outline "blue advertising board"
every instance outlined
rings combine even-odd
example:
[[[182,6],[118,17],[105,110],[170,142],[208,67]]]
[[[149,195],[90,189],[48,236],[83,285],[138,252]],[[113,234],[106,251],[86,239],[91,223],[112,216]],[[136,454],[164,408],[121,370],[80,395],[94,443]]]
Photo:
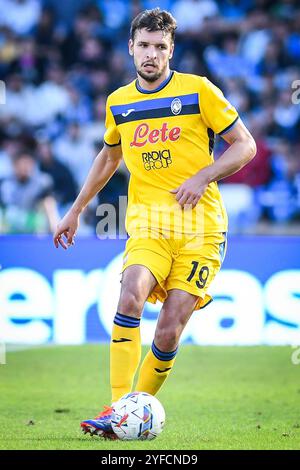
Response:
[[[125,240],[100,240],[95,237],[77,238],[75,246],[68,250],[55,249],[49,236],[0,236],[0,340],[7,343],[19,343],[42,344],[53,342],[59,344],[80,344],[91,341],[109,341],[112,323],[117,306],[120,287],[120,274]],[[250,236],[230,236],[227,253],[222,269],[211,286],[210,292],[214,298],[214,302],[204,309],[193,314],[182,336],[182,341],[204,345],[300,344],[300,237]],[[154,334],[156,321],[161,305],[146,303],[141,327],[143,343],[151,343]]]

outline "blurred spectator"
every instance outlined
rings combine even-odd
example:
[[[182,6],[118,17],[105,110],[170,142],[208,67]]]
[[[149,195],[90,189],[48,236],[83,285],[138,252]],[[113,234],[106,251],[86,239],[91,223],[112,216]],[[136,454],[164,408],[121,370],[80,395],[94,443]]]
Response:
[[[130,19],[129,14],[128,14],[130,10],[130,6],[129,2],[122,0],[98,0],[97,3],[102,12],[104,16],[104,23],[107,28],[111,31],[111,34],[114,34],[114,31],[120,32],[119,31]]]
[[[19,49],[18,56],[14,61],[11,61],[10,68],[10,73],[20,74],[23,79],[26,83],[32,83],[37,84],[41,83],[45,76],[45,71],[47,64],[47,58],[39,56],[37,45],[33,38],[27,38],[22,41],[21,47],[20,45]]]
[[[106,62],[105,51],[102,42],[95,38],[89,37],[84,42],[81,46],[79,53],[79,61],[88,69],[93,69],[99,67],[105,68],[107,64]]]
[[[226,89],[226,96],[230,103],[238,109],[239,114],[243,120],[247,121],[249,115],[249,111],[251,106],[251,97],[249,93],[246,88],[245,83],[240,78],[229,77],[223,81],[224,85]]]
[[[25,85],[24,81],[20,74],[13,74],[8,77],[6,85],[6,102],[4,106],[0,106],[0,117],[4,119],[16,118],[20,121],[25,123],[27,119],[26,115],[27,111],[30,107],[32,102],[34,102],[35,92],[34,88],[29,85]]]
[[[248,12],[250,8],[251,8],[253,4],[252,0],[222,0],[218,3],[220,3],[220,8],[222,16],[232,21],[236,21],[241,20],[244,18],[246,12]]]
[[[249,128],[256,142],[257,150],[255,158],[238,172],[228,177],[223,180],[224,183],[236,183],[245,184],[252,188],[256,188],[267,184],[270,178],[271,174],[270,158],[272,153],[263,135],[263,128],[259,122],[254,120],[250,122]]]
[[[292,103],[291,98],[291,90],[285,90],[280,93],[279,98],[274,110],[274,121],[276,128],[276,134],[282,137],[290,140],[294,142],[299,138],[299,131],[298,127],[300,116],[300,106]]]
[[[260,61],[257,65],[257,74],[265,76],[267,75],[272,77],[282,69],[286,67],[288,63],[286,57],[282,48],[280,44],[275,42],[272,42],[267,45],[264,57]]]
[[[254,9],[248,14],[247,21],[244,25],[245,28],[241,36],[241,55],[255,65],[259,63],[263,58],[265,54],[267,46],[271,40],[271,35],[269,15],[262,9]]]
[[[32,155],[25,151],[21,151],[15,158],[13,162],[13,174],[2,181],[0,187],[0,204],[3,208],[4,212],[3,221],[4,227],[4,231],[9,232],[31,233],[44,231],[48,223],[51,232],[55,229],[58,219],[55,199],[53,197],[53,182],[50,176],[39,171]]]
[[[53,154],[50,142],[44,141],[40,141],[38,147],[38,153],[39,167],[42,173],[47,174],[50,176],[53,182],[53,195],[55,198],[58,205],[58,209],[61,214],[67,211],[69,207],[74,201],[77,195],[77,190],[75,182],[69,169],[55,158]]]
[[[99,146],[103,144],[103,138],[105,131],[105,119],[106,95],[99,95],[94,99],[93,106],[94,104],[93,113],[93,120],[87,123],[81,127],[83,133],[86,139],[98,145],[95,150],[95,154],[97,154],[99,150]]]
[[[238,48],[238,39],[236,35],[231,34],[224,38],[221,50],[211,47],[206,49],[205,57],[210,71],[219,81],[227,77],[241,78],[245,78],[253,73],[253,67],[250,61],[239,53]]]
[[[52,49],[54,40],[55,40],[54,36],[55,30],[55,19],[53,10],[50,8],[46,8],[42,10],[38,23],[35,28],[34,33],[35,40],[40,49],[42,48],[42,52],[45,53],[49,50],[45,48]]]
[[[37,126],[46,123],[60,113],[64,113],[70,103],[70,97],[65,84],[65,77],[64,70],[57,64],[52,64],[47,71],[46,81],[39,86],[36,90],[35,102],[30,103],[32,104],[28,118],[30,124]]]
[[[91,0],[43,0],[47,7],[49,7],[53,10],[55,14],[58,19],[60,26],[66,29],[71,29],[74,23],[75,17],[79,14],[82,9],[91,3]]]
[[[272,158],[272,166],[273,176],[270,182],[260,191],[260,203],[267,217],[276,222],[281,223],[287,222],[296,216],[297,210],[299,210],[297,192],[299,189],[297,186],[297,178],[300,173],[300,168],[299,159],[292,154],[291,150],[291,146],[287,140],[279,140],[274,147],[274,152]]]
[[[72,174],[78,189],[82,186],[85,180],[93,161],[94,157],[95,157],[93,144],[83,136],[78,122],[74,122],[68,125],[66,134],[57,139],[54,145],[54,151],[58,159],[68,167]]]
[[[226,205],[230,223],[230,231],[238,233],[254,227],[262,213],[263,209],[259,203],[259,198],[265,186],[269,181],[271,174],[271,168],[270,163],[271,151],[264,137],[264,128],[258,120],[253,119],[247,123],[256,142],[257,148],[256,157],[247,165],[238,172],[222,180],[220,185],[222,195]]]
[[[64,117],[66,122],[70,122],[75,121],[82,124],[92,121],[92,111],[91,107],[92,105],[91,101],[87,96],[80,93],[80,91],[73,86],[69,86],[68,89],[70,102],[64,112]]]
[[[8,72],[11,64],[18,56],[19,52],[19,46],[15,35],[9,28],[0,26],[0,78],[4,78]]]
[[[0,181],[8,177],[10,177],[13,172],[13,168],[11,159],[8,153],[3,149],[4,150],[0,151]]]
[[[180,34],[187,33],[185,34],[197,33],[201,27],[204,19],[218,15],[219,10],[217,4],[214,0],[177,0],[172,7],[171,10],[178,23],[177,30]]]
[[[289,35],[287,36],[285,46],[288,54],[291,60],[293,60],[298,63],[299,66],[300,62],[300,11],[295,11],[295,13],[293,17],[293,21],[291,23],[291,31]]]
[[[37,23],[41,12],[41,3],[37,0],[0,0],[0,25],[8,26],[11,30],[20,35],[25,35],[31,32],[33,28]]]

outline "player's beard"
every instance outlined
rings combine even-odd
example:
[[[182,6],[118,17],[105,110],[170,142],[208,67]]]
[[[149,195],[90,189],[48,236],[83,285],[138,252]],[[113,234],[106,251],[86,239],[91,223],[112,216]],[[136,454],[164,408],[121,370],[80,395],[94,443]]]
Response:
[[[152,83],[158,80],[164,73],[167,67],[167,63],[161,70],[158,70],[152,73],[151,74],[151,75],[145,73],[141,68],[139,69],[137,69],[137,74],[143,78],[146,81],[150,83]]]

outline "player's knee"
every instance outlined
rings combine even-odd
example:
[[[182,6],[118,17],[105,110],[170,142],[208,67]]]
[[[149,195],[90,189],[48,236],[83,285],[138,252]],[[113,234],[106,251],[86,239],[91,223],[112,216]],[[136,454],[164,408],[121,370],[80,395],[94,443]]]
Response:
[[[181,333],[181,329],[176,327],[172,325],[169,326],[165,328],[157,328],[155,335],[154,342],[158,349],[159,349],[164,352],[170,352],[175,350],[178,345]]]
[[[118,311],[123,314],[140,318],[143,308],[143,304],[144,304],[143,300],[140,295],[136,292],[130,291],[123,291],[121,294],[118,306]]]

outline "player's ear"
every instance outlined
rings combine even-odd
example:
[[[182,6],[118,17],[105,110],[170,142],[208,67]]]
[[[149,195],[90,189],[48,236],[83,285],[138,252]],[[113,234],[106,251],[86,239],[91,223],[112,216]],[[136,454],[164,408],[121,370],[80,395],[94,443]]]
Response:
[[[169,57],[169,59],[172,59],[174,50],[174,41],[171,45]]]
[[[129,53],[132,57],[133,55],[133,43],[132,39],[129,39],[128,45],[129,51]]]

